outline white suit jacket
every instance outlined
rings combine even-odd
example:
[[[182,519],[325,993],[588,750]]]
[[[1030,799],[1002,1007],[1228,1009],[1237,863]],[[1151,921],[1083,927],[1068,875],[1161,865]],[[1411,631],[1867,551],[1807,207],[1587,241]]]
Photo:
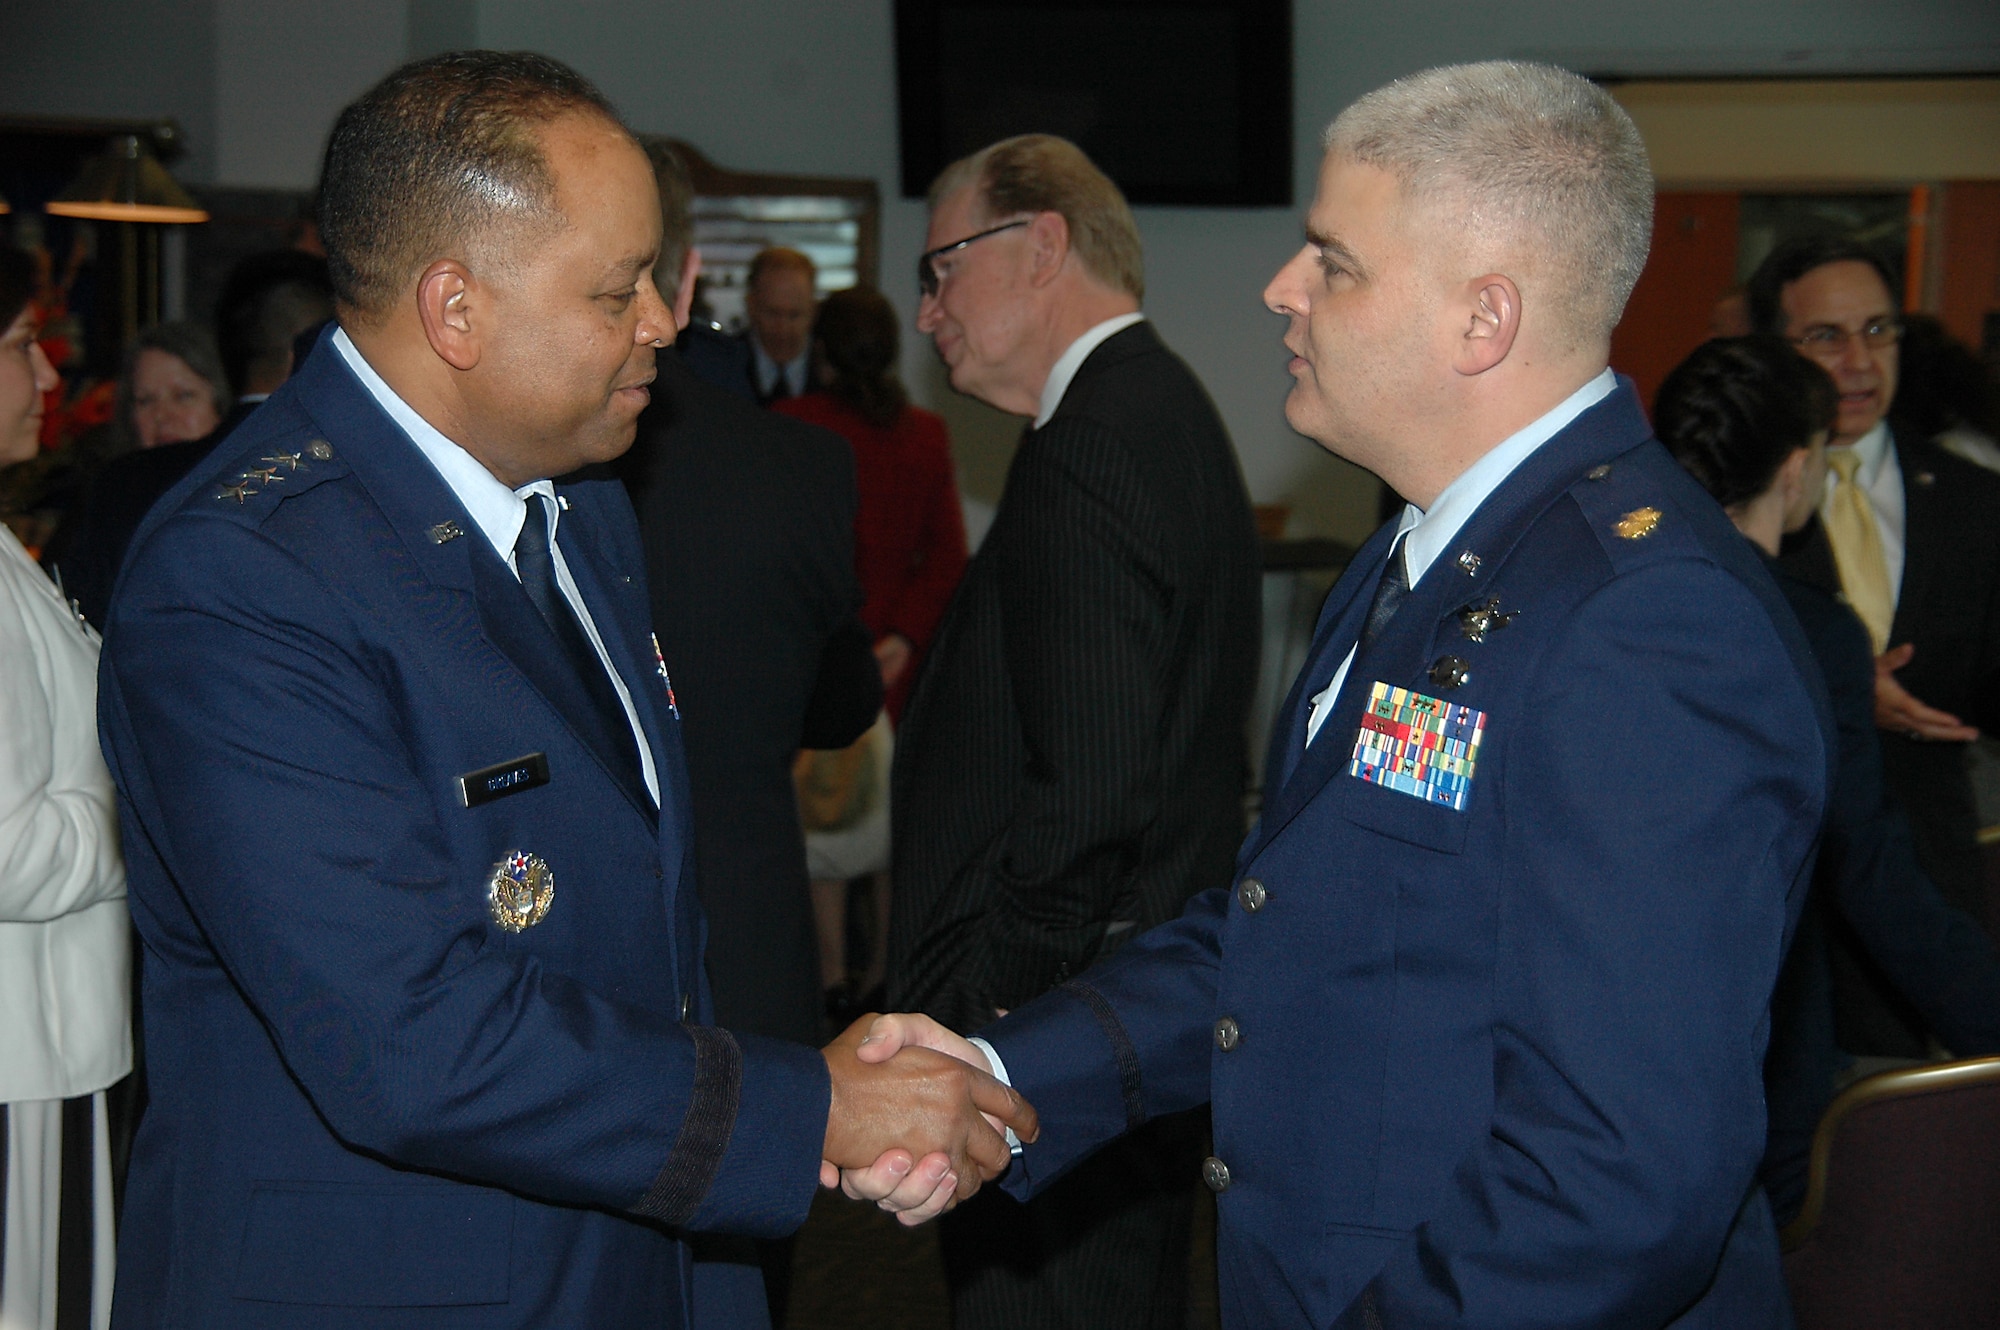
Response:
[[[68,1098],[104,1089],[131,1070],[129,932],[114,793],[96,738],[97,635],[72,614],[57,589],[9,532],[0,528],[0,1103]]]

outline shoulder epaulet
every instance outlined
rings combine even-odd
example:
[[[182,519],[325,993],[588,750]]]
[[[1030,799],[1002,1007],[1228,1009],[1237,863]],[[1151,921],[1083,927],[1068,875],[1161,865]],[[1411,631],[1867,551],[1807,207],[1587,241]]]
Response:
[[[1699,548],[1700,542],[1679,504],[1679,497],[1638,459],[1629,456],[1594,466],[1568,491],[1614,566],[1631,567],[1663,558],[1683,556]]]
[[[275,440],[267,438],[243,450],[217,473],[195,502],[262,516],[284,500],[346,471],[329,441],[305,429]]]

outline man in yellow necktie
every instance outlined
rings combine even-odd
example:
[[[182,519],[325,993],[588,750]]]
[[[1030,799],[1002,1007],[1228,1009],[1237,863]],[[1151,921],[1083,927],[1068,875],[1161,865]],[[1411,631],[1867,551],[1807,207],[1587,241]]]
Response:
[[[1796,575],[1840,591],[1869,631],[1877,654],[1876,718],[1883,734],[1884,780],[1910,814],[1919,860],[1952,902],[1981,919],[1991,919],[1977,840],[1979,820],[1966,767],[1966,744],[2000,724],[2000,477],[1951,453],[1918,430],[1891,423],[1899,382],[1902,330],[1898,285],[1880,258],[1854,241],[1819,238],[1780,246],[1747,285],[1752,315],[1758,329],[1782,335],[1834,377],[1840,410],[1828,452],[1829,475],[1817,522],[1787,544],[1783,563]],[[1922,1054],[1922,1034],[1911,1027],[1903,1040],[1849,1051]]]

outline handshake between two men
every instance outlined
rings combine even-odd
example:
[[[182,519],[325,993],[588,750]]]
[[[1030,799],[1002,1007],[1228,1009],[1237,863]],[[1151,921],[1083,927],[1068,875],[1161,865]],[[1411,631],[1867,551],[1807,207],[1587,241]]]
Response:
[[[992,1075],[990,1064],[978,1047],[921,1014],[864,1015],[823,1050],[831,1080],[831,1099],[820,1177],[823,1187],[840,1187],[850,1198],[872,1200],[908,1225],[924,1223],[969,1197],[1008,1167],[1012,1152],[1002,1133],[1010,1128],[1022,1143],[1031,1143],[1039,1133],[1037,1112],[1024,1098]]]

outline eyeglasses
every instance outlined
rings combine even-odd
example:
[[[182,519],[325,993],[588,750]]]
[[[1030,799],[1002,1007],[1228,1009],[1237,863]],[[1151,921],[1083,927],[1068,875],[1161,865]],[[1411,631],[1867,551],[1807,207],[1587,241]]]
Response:
[[[917,260],[918,280],[921,293],[927,297],[936,297],[941,281],[932,261],[952,251],[964,248],[981,239],[1007,231],[1029,225],[1029,220],[1023,219],[1000,225],[921,254]]]
[[[1851,340],[1858,337],[1869,350],[1882,350],[1897,344],[1904,331],[1900,319],[1878,319],[1870,322],[1860,329],[1852,331],[1828,324],[1815,325],[1806,329],[1802,334],[1791,339],[1794,345],[1807,355],[1816,359],[1832,360],[1843,354]]]

